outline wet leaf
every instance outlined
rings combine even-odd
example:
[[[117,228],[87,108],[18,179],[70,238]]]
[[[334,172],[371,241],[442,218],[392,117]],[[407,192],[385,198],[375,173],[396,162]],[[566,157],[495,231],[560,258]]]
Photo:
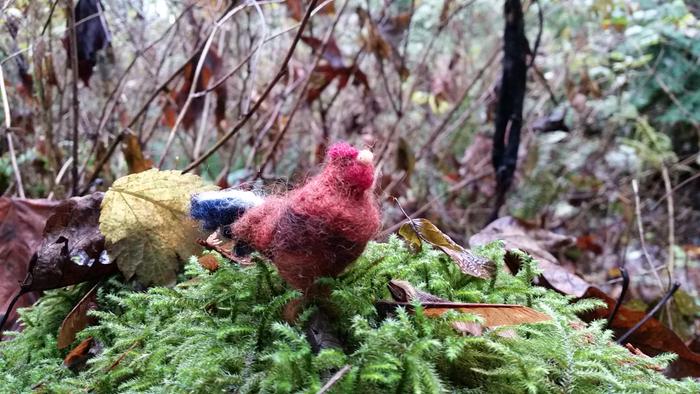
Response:
[[[474,254],[468,250],[455,243],[450,237],[443,233],[428,220],[419,218],[420,219],[413,219],[403,224],[399,231],[400,235],[408,234],[412,231],[423,241],[427,242],[443,251],[456,263],[464,274],[486,279],[492,277],[496,268],[494,262]],[[415,244],[415,238],[409,235],[410,243]]]
[[[97,63],[98,51],[102,50],[108,47],[111,40],[111,36],[108,30],[105,18],[102,16],[103,8],[99,0],[79,0],[74,8],[75,32],[77,43],[78,74],[87,87],[94,67]],[[70,35],[68,29],[62,43],[67,51],[67,59],[70,59],[71,54]],[[72,62],[67,61],[68,68]]]
[[[207,186],[199,176],[188,174],[182,174],[178,171],[160,171],[153,169],[118,179],[105,194],[100,217],[100,229],[106,238],[108,250],[116,261],[120,270],[128,280],[134,277],[143,284],[170,285],[174,284],[181,261],[196,253],[198,248],[195,242],[200,235],[197,224],[189,218],[188,206],[192,194],[207,190],[215,190],[216,186]]]
[[[75,339],[77,333],[81,331],[86,327],[94,322],[94,318],[87,315],[88,312],[97,308],[97,292],[98,284],[95,284],[68,314],[61,324],[57,338],[57,346],[59,350],[68,347]]]
[[[130,174],[142,172],[152,168],[153,166],[153,161],[145,158],[138,137],[132,133],[127,133],[124,139],[122,149]]]
[[[45,290],[57,288],[93,280],[97,280],[117,272],[117,268],[105,249],[105,240],[98,228],[98,220],[100,213],[100,204],[105,193],[97,192],[87,196],[70,198],[62,202],[54,214],[49,218],[44,229],[44,238],[38,252],[32,260],[26,277],[22,285],[24,290]]]
[[[19,285],[25,276],[32,256],[41,243],[43,231],[47,220],[54,212],[60,202],[56,201],[37,199],[20,199],[1,197],[0,202],[0,313],[4,313],[11,299],[19,291]],[[37,298],[36,294],[25,295],[18,301],[17,308],[31,305]],[[13,310],[9,315],[6,329],[10,328],[16,319],[17,315]]]

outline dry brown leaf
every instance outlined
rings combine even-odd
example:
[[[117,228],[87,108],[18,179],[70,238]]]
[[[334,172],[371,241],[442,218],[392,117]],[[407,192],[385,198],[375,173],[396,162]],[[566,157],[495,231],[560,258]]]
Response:
[[[67,347],[76,339],[76,334],[94,322],[94,318],[87,316],[88,312],[97,308],[97,289],[99,284],[95,284],[81,300],[76,305],[69,313],[63,321],[60,327],[57,339],[57,348],[62,349]]]
[[[479,316],[484,319],[483,327],[491,328],[499,326],[533,323],[551,320],[551,316],[522,305],[506,304],[460,303],[442,299],[434,295],[417,289],[407,281],[397,280],[391,280],[388,285],[389,291],[396,302],[381,301],[382,308],[387,309],[403,306],[412,309],[415,301],[420,302],[426,316],[436,317],[453,310],[465,313],[471,313]]]
[[[443,251],[455,262],[463,273],[469,275],[485,279],[492,277],[496,269],[495,263],[485,258],[476,255],[456,243],[448,236],[442,232],[434,225],[426,219],[419,218],[409,220],[401,226],[398,233],[409,241],[409,244],[416,244],[416,237],[422,241],[427,242]],[[412,231],[416,236],[411,235]]]

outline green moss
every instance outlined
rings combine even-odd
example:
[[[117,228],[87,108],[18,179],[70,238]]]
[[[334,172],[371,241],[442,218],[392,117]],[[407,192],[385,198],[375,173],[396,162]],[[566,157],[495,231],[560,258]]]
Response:
[[[78,375],[61,366],[65,352],[56,350],[56,331],[63,317],[79,297],[82,289],[51,291],[33,308],[21,312],[27,328],[12,341],[0,343],[0,386],[3,392],[29,392],[39,383],[38,391],[65,393],[85,390],[100,393],[125,392],[173,393],[182,392],[315,392],[343,365],[351,365],[349,372],[333,387],[332,392],[514,392],[646,392],[669,393],[698,392],[700,385],[694,382],[669,380],[654,370],[674,359],[669,355],[653,358],[640,358],[610,341],[612,333],[604,330],[602,322],[584,325],[575,316],[575,312],[596,307],[596,302],[583,301],[572,304],[569,298],[529,284],[536,273],[535,263],[524,257],[524,266],[515,277],[503,270],[503,247],[495,242],[478,252],[495,260],[500,268],[495,280],[483,280],[466,276],[440,252],[429,249],[414,256],[393,236],[387,243],[371,243],[364,254],[341,278],[324,280],[333,290],[324,308],[331,314],[334,327],[345,342],[345,349],[326,349],[315,355],[304,334],[303,326],[316,307],[308,307],[295,326],[282,322],[283,307],[299,294],[286,286],[269,264],[261,263],[253,267],[241,267],[222,261],[222,267],[213,274],[203,270],[193,258],[186,267],[186,280],[173,289],[155,288],[139,293],[112,281],[99,291],[99,324],[80,332],[78,340],[93,335],[104,348]],[[385,285],[390,278],[408,280],[419,288],[442,297],[469,302],[522,303],[550,314],[554,321],[516,327],[516,337],[499,335],[500,330],[489,331],[479,338],[459,335],[450,324],[456,319],[476,319],[455,313],[438,319],[425,317],[419,307],[414,315],[401,310],[394,317],[381,321],[374,307],[374,300],[390,298]]]

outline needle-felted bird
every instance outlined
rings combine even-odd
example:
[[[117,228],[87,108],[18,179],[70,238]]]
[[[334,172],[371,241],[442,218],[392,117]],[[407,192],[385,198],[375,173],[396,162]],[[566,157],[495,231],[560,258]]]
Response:
[[[303,291],[308,290],[317,278],[327,276],[333,277],[339,274],[363,252],[367,243],[378,231],[380,224],[378,205],[372,190],[374,179],[373,154],[366,150],[360,151],[345,143],[337,143],[328,149],[325,165],[321,172],[306,183],[285,196],[267,197],[263,203],[248,210],[232,227],[232,235],[268,256],[277,267],[280,274],[289,284]]]
[[[259,204],[249,207],[231,226],[231,236],[238,241],[245,243],[266,256],[276,265],[281,276],[293,287],[307,292],[318,277],[336,277],[364,251],[366,244],[378,232],[380,225],[380,217],[377,200],[373,193],[374,177],[373,154],[367,150],[359,151],[350,145],[342,142],[329,147],[322,171],[301,186],[282,196],[268,196]],[[202,203],[192,200],[192,211]]]

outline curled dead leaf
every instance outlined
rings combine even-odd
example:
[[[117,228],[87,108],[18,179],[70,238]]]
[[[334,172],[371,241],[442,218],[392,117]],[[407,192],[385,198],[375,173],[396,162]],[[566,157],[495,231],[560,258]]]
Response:
[[[76,339],[76,334],[94,322],[94,318],[88,316],[88,312],[97,308],[97,289],[99,284],[95,284],[75,306],[69,313],[63,321],[59,329],[57,340],[57,348],[62,349],[67,347]]]
[[[438,248],[449,256],[458,266],[463,273],[469,275],[485,279],[491,278],[495,272],[496,267],[494,262],[482,257],[476,255],[456,243],[447,235],[442,232],[434,225],[426,219],[418,218],[420,219],[412,219],[403,224],[399,230],[399,235],[403,236],[410,242],[408,244],[419,245],[418,240],[424,241]],[[411,235],[413,232],[415,236]]]

